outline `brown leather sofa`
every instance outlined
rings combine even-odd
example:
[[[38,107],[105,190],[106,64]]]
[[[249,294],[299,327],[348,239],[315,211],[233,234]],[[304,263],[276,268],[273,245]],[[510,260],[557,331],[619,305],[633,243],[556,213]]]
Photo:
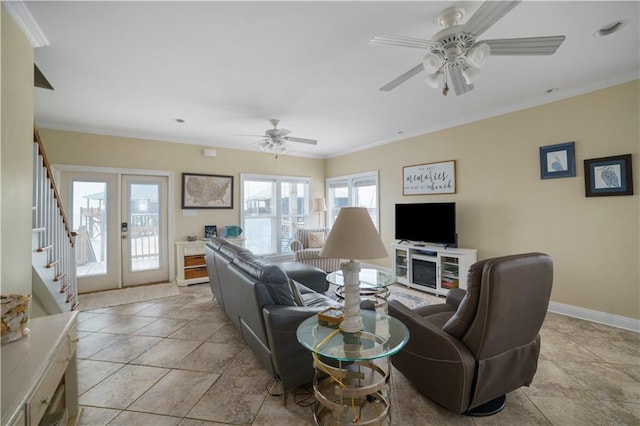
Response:
[[[456,289],[450,290],[445,304],[430,305],[412,310],[395,300],[389,302],[389,314],[402,321],[409,329],[411,337],[407,345],[397,354],[392,357],[392,363],[417,389],[431,400],[453,412],[474,415],[490,415],[499,412],[505,405],[507,393],[530,384],[536,371],[540,348],[540,330],[548,308],[553,278],[553,264],[548,254],[529,253],[482,260],[470,267],[467,291]]]

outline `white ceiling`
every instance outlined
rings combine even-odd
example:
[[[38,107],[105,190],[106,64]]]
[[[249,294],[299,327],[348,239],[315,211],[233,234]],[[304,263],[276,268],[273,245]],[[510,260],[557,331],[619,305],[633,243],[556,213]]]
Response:
[[[556,2],[524,1],[490,28],[479,39],[566,35],[566,40],[553,56],[497,56],[489,58],[471,92],[456,97],[452,90],[447,97],[423,83],[424,72],[387,93],[377,89],[421,62],[425,50],[400,47],[370,45],[368,41],[381,32],[428,39],[441,29],[435,21],[443,9],[455,5],[466,9],[465,23],[482,2],[364,2],[360,1],[246,2],[165,2],[27,1],[27,6],[50,44],[35,50],[35,62],[56,90],[35,89],[36,123],[41,127],[199,144],[205,146],[258,150],[256,138],[240,134],[262,135],[270,126],[268,118],[278,118],[293,136],[318,139],[318,146],[289,142],[289,154],[324,158],[556,100],[638,78],[640,74],[640,2],[582,1]],[[619,20],[625,20],[624,30],[607,37],[593,38],[595,30]]]

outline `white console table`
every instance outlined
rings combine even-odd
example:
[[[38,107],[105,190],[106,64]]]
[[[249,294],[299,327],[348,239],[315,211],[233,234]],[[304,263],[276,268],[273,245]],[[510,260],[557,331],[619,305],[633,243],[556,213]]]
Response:
[[[447,295],[449,288],[456,288],[467,289],[467,272],[472,264],[476,262],[477,251],[473,249],[457,248],[447,248],[440,246],[410,244],[393,244],[393,268],[397,281],[412,288],[440,295]]]
[[[79,417],[77,371],[77,352],[76,323],[77,311],[30,319],[27,326],[30,330],[30,334],[16,341],[1,346],[1,424],[7,426],[38,425],[45,415],[62,419],[64,424],[71,425],[76,424]]]

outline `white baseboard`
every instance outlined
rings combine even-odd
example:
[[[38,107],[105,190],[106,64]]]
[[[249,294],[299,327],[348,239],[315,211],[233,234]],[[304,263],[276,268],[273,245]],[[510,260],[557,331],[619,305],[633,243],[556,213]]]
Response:
[[[593,310],[555,302],[550,302],[548,311],[555,313],[589,321],[640,333],[640,320]]]

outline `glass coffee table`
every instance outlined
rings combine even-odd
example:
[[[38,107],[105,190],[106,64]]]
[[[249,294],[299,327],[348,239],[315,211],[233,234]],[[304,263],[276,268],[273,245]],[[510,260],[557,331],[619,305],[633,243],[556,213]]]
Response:
[[[362,268],[359,275],[360,281],[360,296],[374,300],[376,310],[382,309],[382,313],[387,313],[387,303],[390,292],[388,287],[397,282],[396,278],[393,274],[373,268]],[[344,279],[342,271],[338,270],[327,275],[326,278],[328,282],[337,286],[335,293],[339,298],[344,298]]]
[[[297,339],[306,348],[312,352],[316,372],[313,384],[314,393],[317,403],[314,413],[316,424],[339,424],[354,425],[385,424],[387,418],[390,422],[391,409],[389,391],[392,370],[390,356],[402,349],[409,339],[409,332],[406,326],[398,320],[389,316],[366,310],[361,312],[364,327],[362,331],[354,333],[346,333],[338,328],[320,324],[316,315],[308,318],[297,327]]]

